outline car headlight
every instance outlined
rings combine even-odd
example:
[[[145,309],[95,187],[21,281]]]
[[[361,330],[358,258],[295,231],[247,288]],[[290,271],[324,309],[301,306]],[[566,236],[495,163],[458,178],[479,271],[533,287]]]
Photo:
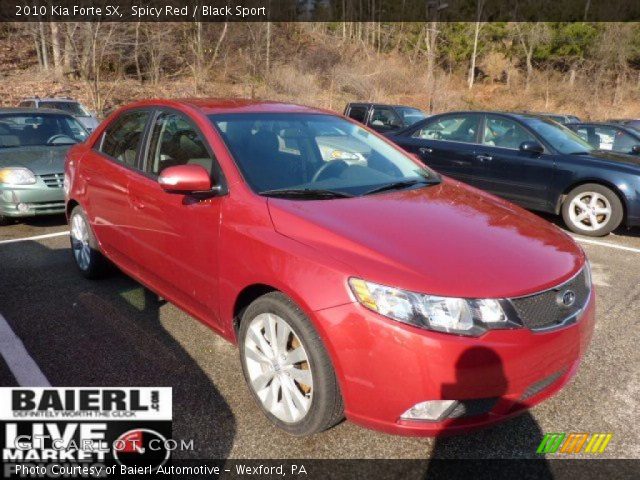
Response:
[[[490,329],[518,328],[522,327],[508,318],[499,300],[491,299],[471,299],[435,296],[407,291],[378,284],[355,278],[350,278],[349,284],[357,300],[365,307],[389,318],[408,324],[429,330],[469,336],[478,336]]]
[[[0,182],[9,185],[28,185],[36,183],[36,178],[33,172],[27,168],[19,167],[0,168]]]

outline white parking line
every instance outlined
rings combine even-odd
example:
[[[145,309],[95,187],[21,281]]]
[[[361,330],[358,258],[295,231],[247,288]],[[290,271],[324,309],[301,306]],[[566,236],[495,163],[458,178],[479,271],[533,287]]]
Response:
[[[16,243],[17,242],[37,240],[56,237],[62,236],[69,235],[69,231],[63,231],[65,232],[60,232],[48,234],[39,235],[30,237],[20,238],[4,240],[0,240],[0,244]]]
[[[4,317],[0,313],[0,354],[4,359],[9,369],[20,386],[39,387],[49,387],[51,385],[36,363],[27,351],[23,343],[20,339],[13,331]]]
[[[590,244],[600,246],[636,253],[640,253],[640,248],[627,247],[627,246],[611,244],[611,243],[594,240],[584,238],[572,235],[571,235],[574,239],[582,243]]]

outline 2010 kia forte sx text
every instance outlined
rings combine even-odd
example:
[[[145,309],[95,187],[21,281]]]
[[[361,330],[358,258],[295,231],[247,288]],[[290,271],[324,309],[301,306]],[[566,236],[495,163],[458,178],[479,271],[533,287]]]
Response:
[[[404,435],[426,435],[469,430],[511,417],[557,392],[574,375],[594,329],[594,301],[589,266],[581,249],[556,227],[514,205],[433,172],[376,133],[335,114],[300,106],[262,102],[206,100],[138,102],[114,112],[85,142],[70,149],[64,174],[73,253],[80,271],[90,279],[103,273],[107,260],[239,346],[243,372],[252,395],[273,423],[294,435],[308,435],[333,426],[343,418],[371,428]]]

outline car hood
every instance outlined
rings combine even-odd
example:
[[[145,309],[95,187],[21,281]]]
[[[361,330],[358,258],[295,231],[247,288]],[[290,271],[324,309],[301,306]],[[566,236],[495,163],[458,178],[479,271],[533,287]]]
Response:
[[[60,173],[64,171],[64,167],[65,155],[71,146],[60,146],[56,147],[48,146],[32,146],[30,147],[0,148],[0,167],[25,167],[37,174]]]
[[[268,203],[275,229],[280,233],[332,256],[348,266],[348,274],[383,284],[436,295],[476,298],[498,298],[518,296],[536,292],[555,286],[571,278],[584,264],[584,254],[572,239],[555,226],[516,206],[472,188],[447,179],[439,185],[354,198],[311,201],[300,201],[270,198]]]
[[[597,150],[590,152],[584,157],[589,157],[593,159],[600,160],[604,160],[618,163],[622,163],[635,166],[640,166],[640,156],[632,155],[625,154],[606,150]]]

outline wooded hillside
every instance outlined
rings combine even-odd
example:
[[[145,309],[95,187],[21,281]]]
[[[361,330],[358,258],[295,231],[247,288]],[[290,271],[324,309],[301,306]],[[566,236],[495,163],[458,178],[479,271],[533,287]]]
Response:
[[[54,23],[0,24],[0,100],[4,106],[15,105],[22,96],[67,95],[80,98],[99,113],[136,98],[190,96],[236,96],[276,99],[326,107],[341,111],[346,101],[365,100],[411,104],[430,111],[471,108],[547,111],[575,114],[589,118],[640,116],[640,25],[633,23],[349,23]]]

